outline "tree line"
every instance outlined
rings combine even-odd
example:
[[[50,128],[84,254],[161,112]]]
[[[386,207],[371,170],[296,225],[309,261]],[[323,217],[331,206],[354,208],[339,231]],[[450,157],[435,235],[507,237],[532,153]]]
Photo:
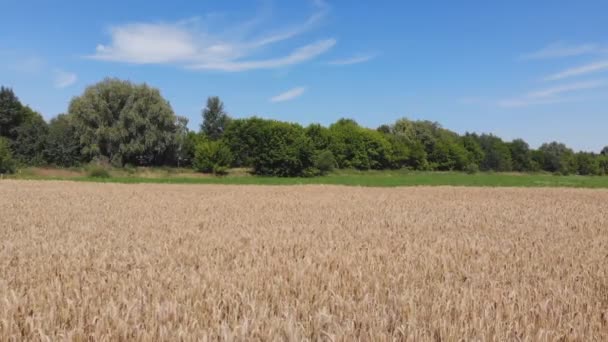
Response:
[[[202,113],[203,119],[199,132],[189,130],[187,118],[176,115],[158,90],[147,85],[114,79],[107,79],[86,88],[82,95],[73,98],[66,113],[58,115],[47,123],[39,113],[22,104],[10,88],[0,87],[0,173],[13,172],[19,165],[68,167],[103,161],[116,167],[135,166],[168,166],[191,167],[199,171],[223,174],[231,167],[250,167],[255,174],[274,176],[313,176],[326,173],[335,168],[370,170],[400,169],[450,171],[548,172],[561,174],[608,175],[608,146],[599,153],[575,152],[562,143],[552,141],[533,150],[522,138],[507,142],[492,134],[467,133],[460,135],[442,127],[436,122],[400,119],[391,124],[372,129],[361,126],[353,119],[341,119],[327,127],[317,124],[302,126],[298,124],[254,117],[235,119],[226,114],[222,101],[217,97],[210,97]]]

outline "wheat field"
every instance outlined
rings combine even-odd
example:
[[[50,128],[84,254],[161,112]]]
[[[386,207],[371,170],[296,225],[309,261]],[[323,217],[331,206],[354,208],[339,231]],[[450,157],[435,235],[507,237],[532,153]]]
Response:
[[[420,187],[387,189],[327,186],[286,186],[134,185],[0,180],[0,340],[97,341],[241,341],[245,340],[418,341],[608,341],[608,190]]]

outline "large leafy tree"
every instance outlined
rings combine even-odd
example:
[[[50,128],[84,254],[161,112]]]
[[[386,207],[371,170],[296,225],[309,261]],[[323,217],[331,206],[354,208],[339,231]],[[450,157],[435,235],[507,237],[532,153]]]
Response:
[[[41,115],[33,110],[29,107],[22,104],[11,88],[0,87],[0,136],[8,139],[13,155],[19,162],[27,164],[39,164],[43,163],[43,156],[42,154],[47,131],[47,125]]]
[[[219,140],[223,135],[231,119],[228,114],[224,111],[224,103],[216,96],[208,98],[206,108],[202,111],[203,121],[201,126],[201,130],[210,140]]]
[[[562,173],[563,174],[568,174],[577,172],[576,158],[574,153],[572,150],[562,143],[556,142],[544,143],[539,149],[540,155],[542,159],[541,162],[542,167],[545,171]]]
[[[306,135],[303,128],[299,125],[290,123],[268,120],[262,125],[258,142],[253,150],[253,164],[254,172],[260,175],[283,176],[304,176],[310,174],[314,166],[315,151],[312,142]]]
[[[108,79],[87,88],[82,96],[72,99],[69,108],[69,113],[74,124],[82,146],[82,153],[87,160],[100,155],[109,158],[114,165],[123,165],[127,163],[139,165],[159,165],[169,163],[167,152],[174,149],[178,132],[178,120],[170,105],[161,95],[159,91],[144,84],[137,85],[130,82],[116,79]]]

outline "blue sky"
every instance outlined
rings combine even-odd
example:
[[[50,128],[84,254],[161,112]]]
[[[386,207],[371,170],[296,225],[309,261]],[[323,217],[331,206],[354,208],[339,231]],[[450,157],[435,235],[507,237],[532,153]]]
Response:
[[[109,76],[150,84],[160,89],[177,114],[189,117],[191,129],[200,125],[200,111],[209,95],[221,96],[228,111],[234,118],[255,115],[307,124],[313,122],[328,124],[341,117],[351,117],[369,128],[404,117],[436,121],[460,134],[469,131],[494,133],[506,139],[525,138],[533,147],[557,139],[577,149],[598,151],[608,143],[608,1],[352,1],[348,0],[238,1],[189,1],[155,2],[138,0],[124,1],[31,1],[3,0],[0,16],[0,84],[12,87],[23,102],[41,112],[47,119],[66,111],[71,98],[82,93],[85,87]]]

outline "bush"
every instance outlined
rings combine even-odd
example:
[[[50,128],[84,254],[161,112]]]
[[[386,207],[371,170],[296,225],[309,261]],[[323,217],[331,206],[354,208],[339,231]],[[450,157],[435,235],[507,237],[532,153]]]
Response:
[[[97,178],[111,178],[110,174],[107,169],[97,165],[93,165],[89,168],[88,173],[89,178],[90,177]]]
[[[224,176],[228,174],[228,172],[229,168],[224,166],[214,165],[213,169],[213,173],[218,176]]]
[[[193,164],[196,171],[208,173],[212,172],[217,173],[214,171],[224,169],[225,172],[229,167],[233,158],[230,150],[222,141],[202,141],[196,146]]]
[[[468,174],[475,174],[479,172],[479,167],[478,165],[474,163],[469,163],[465,168],[465,172]]]
[[[9,173],[13,173],[15,170],[15,163],[12,157],[11,151],[10,150],[8,141],[0,136],[0,174]]]
[[[315,166],[321,174],[326,174],[329,172],[333,171],[336,165],[336,161],[334,156],[332,152],[328,150],[326,150],[319,153],[315,159]]]

